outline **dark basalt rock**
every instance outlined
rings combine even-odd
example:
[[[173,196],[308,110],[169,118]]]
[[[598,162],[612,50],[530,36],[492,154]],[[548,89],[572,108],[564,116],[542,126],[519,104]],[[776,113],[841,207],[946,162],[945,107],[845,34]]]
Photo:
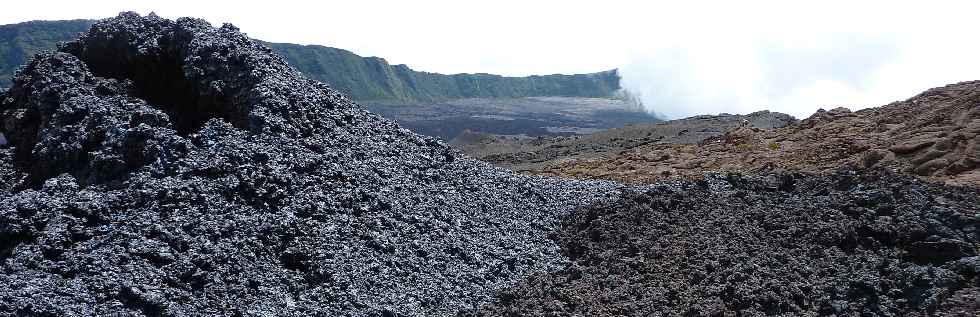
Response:
[[[474,308],[491,299],[494,291],[534,272],[557,269],[566,261],[549,234],[574,207],[602,197],[617,186],[607,183],[566,182],[518,176],[465,157],[434,139],[421,137],[362,109],[320,82],[305,79],[264,46],[247,38],[231,25],[214,28],[203,20],[184,18],[175,21],[126,13],[97,23],[78,40],[61,46],[59,51],[38,55],[16,75],[13,87],[0,95],[0,130],[9,142],[0,148],[0,315],[334,315],[445,315],[464,308]]]
[[[667,182],[627,191],[621,198],[578,210],[564,221],[562,232],[556,236],[572,263],[560,271],[535,275],[517,286],[501,292],[496,303],[463,314],[490,316],[632,316],[813,315],[878,316],[929,315],[980,309],[980,304],[962,298],[978,298],[978,262],[975,251],[980,244],[980,193],[976,189],[945,187],[886,172],[862,172],[843,169],[836,174],[823,176],[777,174],[756,176],[714,175],[701,182]],[[792,184],[774,191],[773,179]]]
[[[18,73],[10,90],[0,93],[0,130],[7,142],[0,144],[0,316],[180,315],[421,316],[468,314],[505,315],[612,315],[813,314],[884,315],[942,312],[948,297],[960,312],[978,288],[978,191],[930,184],[904,176],[842,168],[835,174],[713,175],[702,181],[670,182],[625,190],[615,183],[570,181],[520,176],[461,155],[437,140],[417,135],[362,109],[325,85],[302,77],[281,59],[228,24],[215,29],[205,21],[185,18],[175,21],[126,13],[95,24],[88,33],[55,51],[38,55]]]
[[[975,247],[971,244],[963,241],[952,239],[943,239],[939,241],[919,241],[911,244],[906,248],[910,257],[918,261],[937,264],[941,264],[953,260],[957,260],[966,257],[972,256],[976,254]]]

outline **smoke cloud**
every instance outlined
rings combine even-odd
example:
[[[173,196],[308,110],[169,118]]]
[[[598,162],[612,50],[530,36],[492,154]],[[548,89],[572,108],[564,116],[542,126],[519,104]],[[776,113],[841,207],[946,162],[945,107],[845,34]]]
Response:
[[[877,85],[876,78],[885,65],[894,62],[901,51],[897,43],[886,38],[862,37],[816,39],[804,46],[789,46],[779,42],[746,41],[723,47],[690,45],[683,47],[671,47],[636,53],[620,71],[623,88],[638,97],[649,111],[666,118],[677,118],[700,114],[735,113],[746,113],[759,110],[773,110],[804,118],[819,107],[830,108],[842,106],[856,109],[872,105],[860,104],[874,99],[863,94]]]
[[[839,10],[832,7],[811,7],[809,14],[793,14],[795,9],[750,12],[734,8],[729,11],[714,11],[693,21],[671,20],[642,40],[632,39],[626,44],[630,49],[620,70],[624,90],[641,100],[647,110],[662,117],[672,119],[702,114],[745,113],[761,110],[774,110],[804,119],[820,108],[846,107],[853,110],[879,106],[911,97],[929,88],[980,78],[980,42],[967,40],[971,37],[963,11],[972,5],[946,5],[907,7],[887,5]],[[636,35],[635,30],[624,31]]]

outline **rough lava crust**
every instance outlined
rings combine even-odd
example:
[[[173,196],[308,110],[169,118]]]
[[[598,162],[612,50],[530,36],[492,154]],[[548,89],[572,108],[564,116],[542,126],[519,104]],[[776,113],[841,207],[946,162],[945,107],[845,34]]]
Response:
[[[325,85],[303,77],[270,50],[227,24],[216,29],[204,20],[185,18],[176,20],[126,13],[99,22],[77,40],[58,47],[60,51],[38,55],[16,75],[12,89],[0,95],[0,120],[9,143],[0,149],[0,315],[90,316],[111,314],[164,315],[444,315],[486,303],[497,290],[531,273],[558,269],[567,261],[549,235],[575,206],[609,195],[619,185],[599,182],[568,182],[521,176],[460,155],[442,143],[413,133],[364,110]]]
[[[791,173],[774,173],[752,176],[733,174],[709,174],[701,181],[670,181],[629,190],[616,200],[581,209],[566,219],[557,238],[573,263],[560,271],[539,274],[499,294],[497,302],[465,315],[484,316],[817,316],[974,316],[980,309],[980,258],[977,253],[980,223],[980,193],[974,188],[959,188],[923,182],[912,177],[885,171],[858,171],[844,167],[833,174],[816,176]]]
[[[702,181],[675,181],[639,186],[522,176],[464,156],[435,139],[419,136],[361,108],[323,84],[302,77],[268,49],[227,24],[217,29],[201,19],[171,20],[125,13],[99,22],[77,40],[37,56],[15,76],[12,89],[0,93],[0,131],[6,140],[0,147],[0,316],[148,316],[249,315],[272,316],[620,315],[887,315],[977,312],[969,300],[978,298],[980,214],[977,189],[933,184],[879,170],[859,171],[843,167],[838,174],[707,175]]]

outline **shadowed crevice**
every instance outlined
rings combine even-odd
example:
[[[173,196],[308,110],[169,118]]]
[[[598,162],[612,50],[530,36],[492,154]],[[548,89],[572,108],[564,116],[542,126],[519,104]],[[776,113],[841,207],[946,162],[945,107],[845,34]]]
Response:
[[[141,52],[124,38],[112,38],[108,39],[89,39],[84,42],[84,46],[74,43],[62,49],[80,58],[96,76],[132,81],[133,89],[130,93],[168,114],[169,118],[178,134],[186,136],[197,131],[211,118],[220,118],[239,128],[245,128],[248,109],[246,105],[236,103],[232,100],[233,92],[223,91],[220,86],[220,81],[203,81],[196,78],[189,78],[185,71],[184,57],[175,39],[163,38],[159,40],[160,50],[151,54]]]

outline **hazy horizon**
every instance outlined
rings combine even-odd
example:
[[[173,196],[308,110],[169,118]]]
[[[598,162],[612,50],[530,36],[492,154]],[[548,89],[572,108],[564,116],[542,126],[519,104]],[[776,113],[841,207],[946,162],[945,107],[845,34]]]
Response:
[[[980,78],[980,43],[971,40],[972,14],[980,5],[969,1],[934,2],[929,5],[876,1],[856,3],[834,1],[803,5],[772,1],[730,3],[722,2],[653,3],[561,1],[470,3],[455,1],[424,1],[408,2],[365,1],[311,4],[289,0],[266,3],[175,1],[115,1],[36,1],[6,5],[0,15],[0,25],[36,20],[95,19],[113,16],[122,11],[153,12],[170,19],[185,16],[204,18],[213,24],[233,23],[250,36],[267,41],[322,45],[346,49],[363,56],[379,56],[394,64],[406,64],[417,70],[442,73],[490,73],[508,76],[584,73],[619,68],[625,88],[640,95],[648,109],[671,119],[698,114],[745,113],[767,109],[805,117],[820,108],[847,107],[853,109],[877,106],[912,96],[928,88]]]

